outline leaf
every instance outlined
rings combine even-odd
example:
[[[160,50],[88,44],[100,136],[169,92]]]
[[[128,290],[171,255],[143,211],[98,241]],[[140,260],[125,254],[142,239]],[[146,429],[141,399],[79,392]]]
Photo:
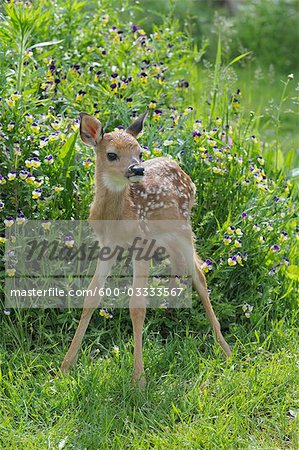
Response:
[[[231,61],[226,67],[227,68],[239,61],[245,57],[252,53],[252,51],[251,51],[244,53],[238,56]]]
[[[60,150],[59,156],[59,160],[63,162],[63,169],[67,172],[71,160],[74,154],[75,143],[77,138],[78,132],[78,131],[71,135],[65,143]]]
[[[287,270],[286,274],[288,278],[293,279],[291,280],[299,281],[299,266],[297,265],[290,265]]]
[[[30,49],[36,48],[38,47],[42,47],[54,45],[58,44],[64,41],[62,40],[58,40],[60,41],[48,41],[35,44],[31,46],[30,45]]]

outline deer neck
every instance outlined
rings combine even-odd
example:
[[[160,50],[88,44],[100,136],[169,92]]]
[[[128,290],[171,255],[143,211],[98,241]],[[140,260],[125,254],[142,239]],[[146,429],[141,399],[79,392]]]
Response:
[[[127,209],[129,208],[129,188],[131,187],[127,186],[123,189],[119,191],[113,191],[106,187],[102,178],[98,179],[97,180],[94,200],[91,206],[90,215],[90,220],[119,220],[125,218]]]

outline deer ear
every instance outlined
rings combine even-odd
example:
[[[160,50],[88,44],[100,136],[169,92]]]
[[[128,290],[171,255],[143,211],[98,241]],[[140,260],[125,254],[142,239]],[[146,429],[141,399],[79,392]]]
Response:
[[[148,110],[147,110],[137,118],[125,131],[135,137],[139,136],[138,135],[142,130],[144,121],[148,114]]]
[[[86,113],[81,112],[79,115],[80,119],[80,135],[83,142],[87,145],[94,147],[96,147],[103,138],[103,128],[101,123],[95,118]]]

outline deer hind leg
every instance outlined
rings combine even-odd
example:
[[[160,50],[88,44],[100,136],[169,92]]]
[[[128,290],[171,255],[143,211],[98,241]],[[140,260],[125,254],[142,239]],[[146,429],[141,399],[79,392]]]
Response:
[[[169,256],[171,265],[170,280],[169,287],[170,291],[173,288],[177,287],[177,277],[181,277],[187,274],[187,267],[183,256],[180,251],[178,251],[177,247],[177,243],[170,242],[172,243],[166,243],[166,250]]]
[[[61,366],[61,372],[64,374],[69,371],[71,367],[75,364],[82,341],[94,311],[98,306],[100,302],[99,292],[99,288],[103,286],[113,264],[114,260],[102,262],[98,260],[96,270],[91,282],[87,289],[88,292],[84,300],[83,310],[81,316],[78,326],[70,346],[65,356]],[[96,296],[88,295],[89,292],[97,290]]]
[[[185,260],[188,265],[188,274],[192,274],[192,286],[198,293],[202,302],[210,323],[214,331],[217,340],[226,356],[231,356],[231,350],[229,346],[225,340],[222,334],[220,324],[216,316],[211,303],[209,297],[206,280],[204,275],[201,269],[201,262],[199,257],[195,252],[193,247],[192,240],[186,239],[177,239],[177,249],[183,256]]]
[[[146,312],[146,300],[143,294],[143,288],[145,288],[147,284],[149,272],[149,261],[138,261],[134,260],[133,294],[130,300],[130,316],[132,321],[134,338],[134,373],[133,377],[134,381],[139,387],[143,387],[145,384],[145,379],[143,363],[142,348],[142,333]],[[138,296],[140,292],[142,295]]]
[[[216,316],[211,303],[209,297],[206,280],[201,268],[200,260],[197,254],[194,251],[194,267],[192,279],[194,289],[198,292],[211,325],[215,333],[217,340],[226,356],[229,357],[231,356],[231,351],[230,347],[223,337],[221,330],[220,324]]]

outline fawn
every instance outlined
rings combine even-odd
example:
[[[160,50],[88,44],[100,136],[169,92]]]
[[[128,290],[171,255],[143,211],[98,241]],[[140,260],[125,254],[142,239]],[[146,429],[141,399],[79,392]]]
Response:
[[[142,151],[136,139],[142,128],[147,113],[143,114],[134,121],[128,129],[104,133],[102,125],[97,119],[85,113],[80,113],[80,136],[84,143],[94,148],[96,153],[95,196],[91,206],[89,220],[94,221],[119,221],[128,220],[132,226],[125,230],[120,230],[118,237],[109,235],[109,229],[100,226],[96,229],[99,242],[113,242],[117,239],[128,244],[134,233],[144,223],[154,220],[177,220],[184,221],[191,231],[187,235],[188,244],[192,251],[188,257],[183,241],[187,237],[169,236],[167,249],[169,253],[174,274],[184,257],[192,275],[192,285],[199,295],[221,348],[227,356],[231,356],[231,351],[222,334],[219,322],[213,310],[209,297],[205,277],[201,267],[201,261],[194,249],[190,216],[195,197],[195,187],[190,178],[175,161],[165,157],[160,157],[141,162]],[[130,301],[130,314],[133,326],[134,342],[134,381],[141,385],[145,383],[142,355],[142,331],[146,310],[146,298],[136,297],[134,291]],[[99,305],[100,299],[86,296],[80,321],[72,342],[61,366],[62,373],[66,373],[75,362],[83,338],[95,308]],[[133,288],[143,288],[146,284],[149,271],[149,261],[133,261]],[[103,262],[98,260],[95,273],[88,289],[103,285],[114,263],[112,260]]]

